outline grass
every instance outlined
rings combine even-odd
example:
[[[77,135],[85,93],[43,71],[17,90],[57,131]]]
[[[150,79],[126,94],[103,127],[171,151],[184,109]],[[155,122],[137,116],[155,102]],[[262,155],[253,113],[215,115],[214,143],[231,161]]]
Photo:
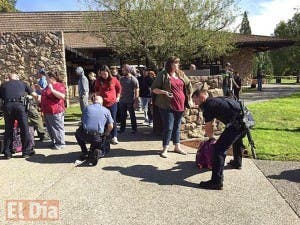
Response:
[[[296,78],[290,79],[282,78],[281,80],[281,84],[296,84]],[[267,83],[272,84],[276,84],[276,79],[272,79]]]
[[[300,91],[290,96],[271,100],[267,102],[253,104],[249,105],[249,108],[253,114],[256,121],[256,126],[251,132],[257,148],[257,155],[259,159],[276,160],[289,160],[300,161],[300,115],[299,111],[300,101]]]
[[[65,117],[65,121],[69,121],[67,122],[74,121],[80,121],[82,113],[81,112],[80,106],[69,106],[66,110]]]

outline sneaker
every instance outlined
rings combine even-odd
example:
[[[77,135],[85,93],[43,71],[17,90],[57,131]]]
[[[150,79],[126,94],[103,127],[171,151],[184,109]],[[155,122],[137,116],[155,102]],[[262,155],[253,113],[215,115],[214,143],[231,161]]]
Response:
[[[199,188],[203,189],[216,190],[223,190],[223,184],[221,183],[215,183],[210,180],[208,181],[204,181],[200,182],[199,187]]]
[[[226,164],[228,165],[235,169],[241,169],[241,165],[239,165],[236,161],[232,160],[231,160]]]
[[[161,152],[160,155],[162,158],[167,158],[168,156],[167,157],[167,152]]]
[[[114,144],[115,145],[119,143],[117,137],[113,137],[111,140],[111,144]]]
[[[176,153],[184,155],[187,155],[187,153],[183,150],[179,148],[175,148],[174,151]]]
[[[55,145],[51,147],[51,149],[56,150],[60,150],[64,148],[64,145]]]
[[[153,127],[153,123],[149,123],[148,125],[149,127]]]
[[[148,125],[149,123],[146,119],[143,123],[143,125]]]

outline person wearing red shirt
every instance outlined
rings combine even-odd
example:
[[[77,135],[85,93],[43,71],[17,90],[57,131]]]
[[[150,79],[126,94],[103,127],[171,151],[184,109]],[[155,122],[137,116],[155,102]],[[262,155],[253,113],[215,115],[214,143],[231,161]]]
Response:
[[[186,107],[192,106],[191,98],[192,92],[192,85],[190,80],[183,71],[179,69],[180,59],[174,56],[168,59],[165,65],[165,69],[163,71],[159,72],[157,78],[153,82],[151,88],[153,93],[156,94],[155,101],[156,106],[158,106],[163,124],[163,149],[159,156],[167,159],[167,154],[170,140],[172,139],[174,146],[174,151],[180,154],[188,154],[181,148],[180,141],[180,130],[182,117],[184,113]]]
[[[65,97],[66,89],[59,75],[49,72],[46,77],[47,78],[48,86],[42,91],[41,100],[41,109],[45,117],[45,121],[48,132],[50,137],[52,141],[51,149],[60,149],[64,148],[65,144],[64,118],[65,107],[64,102]]]
[[[116,77],[112,76],[112,75],[108,66],[104,65],[103,64],[98,71],[99,78],[96,80],[95,85],[95,93],[103,98],[103,106],[104,106],[110,110],[114,123],[113,129],[111,132],[111,136],[112,138],[111,143],[114,144],[118,144],[117,133],[116,114],[117,116],[117,105],[120,99],[121,87],[120,83]]]

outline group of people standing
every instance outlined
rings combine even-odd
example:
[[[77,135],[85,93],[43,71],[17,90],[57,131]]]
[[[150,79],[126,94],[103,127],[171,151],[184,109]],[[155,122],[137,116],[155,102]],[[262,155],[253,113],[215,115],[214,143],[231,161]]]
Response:
[[[59,75],[48,71],[47,75],[43,69],[38,71],[37,75],[38,82],[30,84],[20,80],[18,74],[12,74],[8,75],[7,80],[0,86],[0,98],[2,99],[5,124],[4,143],[3,151],[6,159],[11,159],[13,150],[12,147],[14,122],[17,120],[21,131],[22,155],[25,158],[29,157],[35,153],[33,148],[30,143],[30,139],[28,123],[28,114],[32,117],[32,121],[35,121],[38,126],[38,134],[42,135],[39,140],[43,140],[46,132],[43,128],[41,116],[42,113],[51,142],[50,147],[54,149],[62,149],[65,145],[64,118],[65,106],[64,102],[66,89]],[[27,100],[26,95],[32,95],[40,108],[41,113],[34,113],[33,109],[28,112],[26,110],[26,104]]]
[[[75,136],[81,148],[83,158],[90,154],[97,162],[99,155],[97,150],[105,137],[111,137],[111,144],[118,144],[118,133],[125,133],[128,110],[131,122],[131,133],[136,134],[137,128],[135,109],[139,102],[139,98],[144,111],[145,123],[151,126],[152,122],[151,112],[149,105],[153,102],[158,109],[163,124],[161,157],[168,158],[169,142],[173,142],[175,153],[186,155],[180,144],[180,130],[182,118],[186,108],[199,107],[203,112],[205,132],[208,136],[213,135],[213,123],[215,119],[225,123],[225,129],[215,144],[213,156],[212,176],[210,180],[199,184],[200,188],[219,190],[223,188],[223,170],[227,150],[231,144],[235,144],[234,158],[229,164],[238,170],[241,166],[241,147],[239,141],[245,134],[240,125],[240,109],[237,102],[224,97],[213,98],[208,95],[206,83],[197,89],[193,91],[191,81],[180,68],[180,59],[173,56],[166,61],[164,69],[156,75],[148,71],[142,71],[142,75],[137,76],[132,67],[126,64],[122,66],[122,76],[118,76],[117,71],[112,72],[107,65],[100,66],[95,79],[88,80],[82,67],[77,67],[75,71],[79,78],[78,82],[79,100],[82,112],[81,125],[77,130]],[[4,154],[7,159],[11,158],[11,149],[13,121],[18,120],[20,124],[23,148],[23,157],[27,158],[35,152],[29,148],[28,139],[28,123],[27,115],[21,101],[26,92],[31,95],[39,101],[53,149],[62,149],[65,145],[64,123],[65,101],[66,89],[59,75],[51,72],[40,71],[39,83],[34,85],[35,91],[22,81],[16,79],[15,74],[10,75],[8,81],[0,86],[0,97],[4,102],[5,133],[4,140]],[[120,115],[119,120],[120,128],[117,132],[117,114],[118,110]],[[90,151],[86,148],[86,143],[91,143]],[[91,98],[92,104],[87,101]],[[88,76],[91,78],[96,76]]]
[[[79,95],[79,100],[82,113],[84,113],[84,109],[88,104],[88,96],[101,96],[102,98],[103,106],[107,108],[110,112],[113,120],[113,128],[111,132],[111,144],[118,144],[118,133],[122,133],[125,132],[126,126],[127,112],[129,113],[131,124],[131,133],[133,134],[137,132],[137,124],[135,110],[140,103],[144,114],[145,119],[144,124],[152,125],[152,115],[150,105],[152,104],[151,87],[153,80],[153,76],[154,72],[146,69],[147,68],[142,69],[142,75],[139,74],[130,66],[126,64],[122,66],[121,71],[122,75],[119,75],[117,68],[115,66],[111,69],[106,65],[100,66],[97,72],[97,75],[91,72],[88,76],[89,80],[84,74],[83,67],[78,67],[75,74],[79,75],[78,87]],[[120,128],[117,132],[117,121],[120,125]]]
[[[222,85],[223,93],[224,96],[235,96],[238,100],[241,89],[242,82],[238,72],[233,70],[233,69],[230,63],[226,63],[225,66],[224,70],[222,71],[223,81]]]

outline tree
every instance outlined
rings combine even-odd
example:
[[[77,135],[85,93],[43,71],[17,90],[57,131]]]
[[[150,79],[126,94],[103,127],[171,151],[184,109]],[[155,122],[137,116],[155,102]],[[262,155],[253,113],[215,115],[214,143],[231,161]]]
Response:
[[[300,70],[300,64],[299,66],[300,58],[300,49],[299,44],[287,48],[276,50],[271,53],[271,57],[274,68],[274,74],[277,76],[281,76],[295,74],[299,74]],[[292,18],[286,22],[281,21],[276,27],[274,31],[274,36],[282,38],[290,38],[294,40],[299,43],[300,41],[300,13],[296,12]]]
[[[256,55],[253,62],[253,66],[252,71],[253,69],[254,78],[257,74],[258,70],[262,70],[265,75],[273,76],[273,67],[269,54],[269,52],[260,52],[256,54]],[[241,24],[240,33],[246,35],[251,35],[251,29],[246,10],[243,15],[242,23]]]
[[[16,0],[0,0],[0,12],[15,12],[17,11],[15,7],[16,4]]]
[[[98,34],[102,37],[106,44],[116,51],[119,55],[128,57],[133,56],[145,59],[152,59],[161,66],[163,61],[170,55],[178,55],[184,60],[204,56],[211,58],[222,55],[232,49],[230,32],[223,32],[234,20],[235,9],[234,0],[206,0],[199,2],[199,0],[87,0],[93,10],[98,9],[104,10],[98,18],[90,17],[91,20],[99,19],[102,22]]]
[[[250,24],[248,18],[247,12],[245,11],[243,15],[243,17],[240,30],[240,34],[251,35],[251,29]]]
[[[270,52],[259,52],[254,59],[253,68],[253,73],[256,77],[258,70],[262,70],[264,75],[268,75],[271,78],[273,75],[273,65],[270,56]]]

